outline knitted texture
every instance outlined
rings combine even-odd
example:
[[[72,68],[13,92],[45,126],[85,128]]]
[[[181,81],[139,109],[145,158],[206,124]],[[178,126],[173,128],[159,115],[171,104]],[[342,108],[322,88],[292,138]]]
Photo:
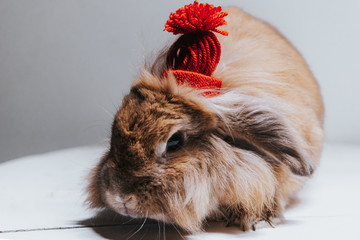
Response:
[[[197,0],[193,2],[195,3],[187,5],[182,8],[178,9],[175,13],[171,13],[168,20],[165,25],[165,30],[172,32],[176,35],[180,33],[184,34],[205,31],[212,31],[220,33],[226,36],[229,34],[225,31],[221,31],[216,29],[218,26],[226,25],[226,21],[223,18],[229,14],[226,12],[222,12],[222,7],[215,7],[209,4],[199,4]]]
[[[186,83],[194,87],[201,89],[213,89],[210,91],[206,91],[202,94],[209,97],[219,95],[222,84],[222,81],[211,76],[216,67],[219,62],[221,53],[221,46],[213,31],[225,35],[229,34],[225,31],[221,31],[215,28],[227,24],[223,18],[229,14],[222,11],[221,7],[215,7],[209,4],[199,4],[196,0],[193,4],[189,4],[173,13],[171,13],[169,19],[165,25],[165,30],[177,34],[184,34],[170,47],[167,58],[167,63],[170,69],[166,74],[170,72],[176,77],[178,84]]]

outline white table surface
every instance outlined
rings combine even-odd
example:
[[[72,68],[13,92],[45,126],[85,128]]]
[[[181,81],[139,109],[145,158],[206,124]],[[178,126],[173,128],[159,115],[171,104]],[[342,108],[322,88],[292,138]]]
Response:
[[[326,144],[324,150],[320,167],[313,177],[298,195],[298,202],[284,213],[286,221],[274,228],[266,227],[244,233],[235,227],[225,228],[223,223],[212,223],[206,228],[206,232],[190,236],[184,236],[171,226],[164,226],[156,222],[148,220],[139,231],[143,221],[125,219],[110,212],[98,212],[88,209],[84,203],[86,196],[85,191],[87,174],[104,152],[104,147],[89,147],[75,148],[22,158],[0,164],[0,239],[109,239],[113,240],[124,239],[251,239],[360,239],[360,145],[334,145]]]

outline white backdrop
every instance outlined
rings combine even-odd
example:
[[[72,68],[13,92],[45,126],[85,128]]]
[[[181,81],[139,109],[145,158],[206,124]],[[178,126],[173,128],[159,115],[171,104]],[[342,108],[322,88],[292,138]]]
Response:
[[[193,1],[165,0],[142,1],[50,0],[0,0],[0,162],[25,155],[82,145],[103,143],[109,135],[112,117],[147,56],[158,49],[171,38],[170,34],[162,31],[170,12]],[[327,141],[360,144],[360,44],[360,1],[356,0],[329,1],[325,0],[224,0],[222,1],[208,1],[217,5],[237,5],[254,15],[271,23],[281,31],[299,50],[304,56],[321,85],[326,107],[326,123]]]

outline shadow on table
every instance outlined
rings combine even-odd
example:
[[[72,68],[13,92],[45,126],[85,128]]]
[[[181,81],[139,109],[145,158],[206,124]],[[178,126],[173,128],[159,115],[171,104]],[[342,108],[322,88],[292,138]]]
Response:
[[[93,217],[88,219],[77,222],[77,224],[87,227],[92,228],[94,232],[106,239],[113,240],[120,240],[127,239],[131,240],[144,239],[156,239],[160,240],[164,239],[181,240],[186,239],[188,234],[177,227],[153,220],[149,219],[146,220],[142,219],[133,219],[118,214],[110,210],[103,210]],[[239,227],[234,226],[230,227],[226,227],[224,222],[209,222],[205,224],[205,233],[222,234],[227,234],[239,236],[240,235],[252,235],[252,236],[260,234],[259,231],[251,231],[245,232],[241,231]],[[293,198],[287,206],[287,210],[288,210],[296,207],[300,202],[298,198]],[[293,224],[295,222],[283,219],[281,224]],[[268,224],[265,228],[270,228]]]
[[[182,240],[187,239],[187,233],[174,226],[153,220],[147,219],[144,224],[144,219],[134,219],[122,216],[110,210],[103,210],[93,217],[89,219],[78,221],[77,224],[87,227],[92,228],[92,230],[105,239],[114,240],[122,240],[127,239],[131,240],[150,239],[154,239],[161,240],[165,239],[178,240]],[[206,233],[231,234],[241,235],[256,234],[256,232],[243,232],[237,227],[225,227],[226,224],[221,222],[210,222],[204,225]]]
[[[127,239],[131,240],[144,239],[159,239],[157,240],[168,239],[181,240],[186,239],[186,232],[182,231],[181,230],[170,225],[165,225],[164,223],[153,220],[147,219],[146,221],[143,219],[134,219],[122,216],[110,210],[103,210],[96,215],[92,218],[84,220],[77,222],[77,224],[87,227],[92,228],[94,232],[106,239],[115,240],[120,240]]]

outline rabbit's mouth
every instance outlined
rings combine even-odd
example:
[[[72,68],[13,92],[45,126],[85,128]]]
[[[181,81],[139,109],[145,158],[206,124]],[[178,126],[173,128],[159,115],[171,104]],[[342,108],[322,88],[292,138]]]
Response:
[[[131,217],[132,218],[139,218],[139,214],[135,211],[126,207],[126,206],[123,207],[117,210],[118,213],[122,215]]]

